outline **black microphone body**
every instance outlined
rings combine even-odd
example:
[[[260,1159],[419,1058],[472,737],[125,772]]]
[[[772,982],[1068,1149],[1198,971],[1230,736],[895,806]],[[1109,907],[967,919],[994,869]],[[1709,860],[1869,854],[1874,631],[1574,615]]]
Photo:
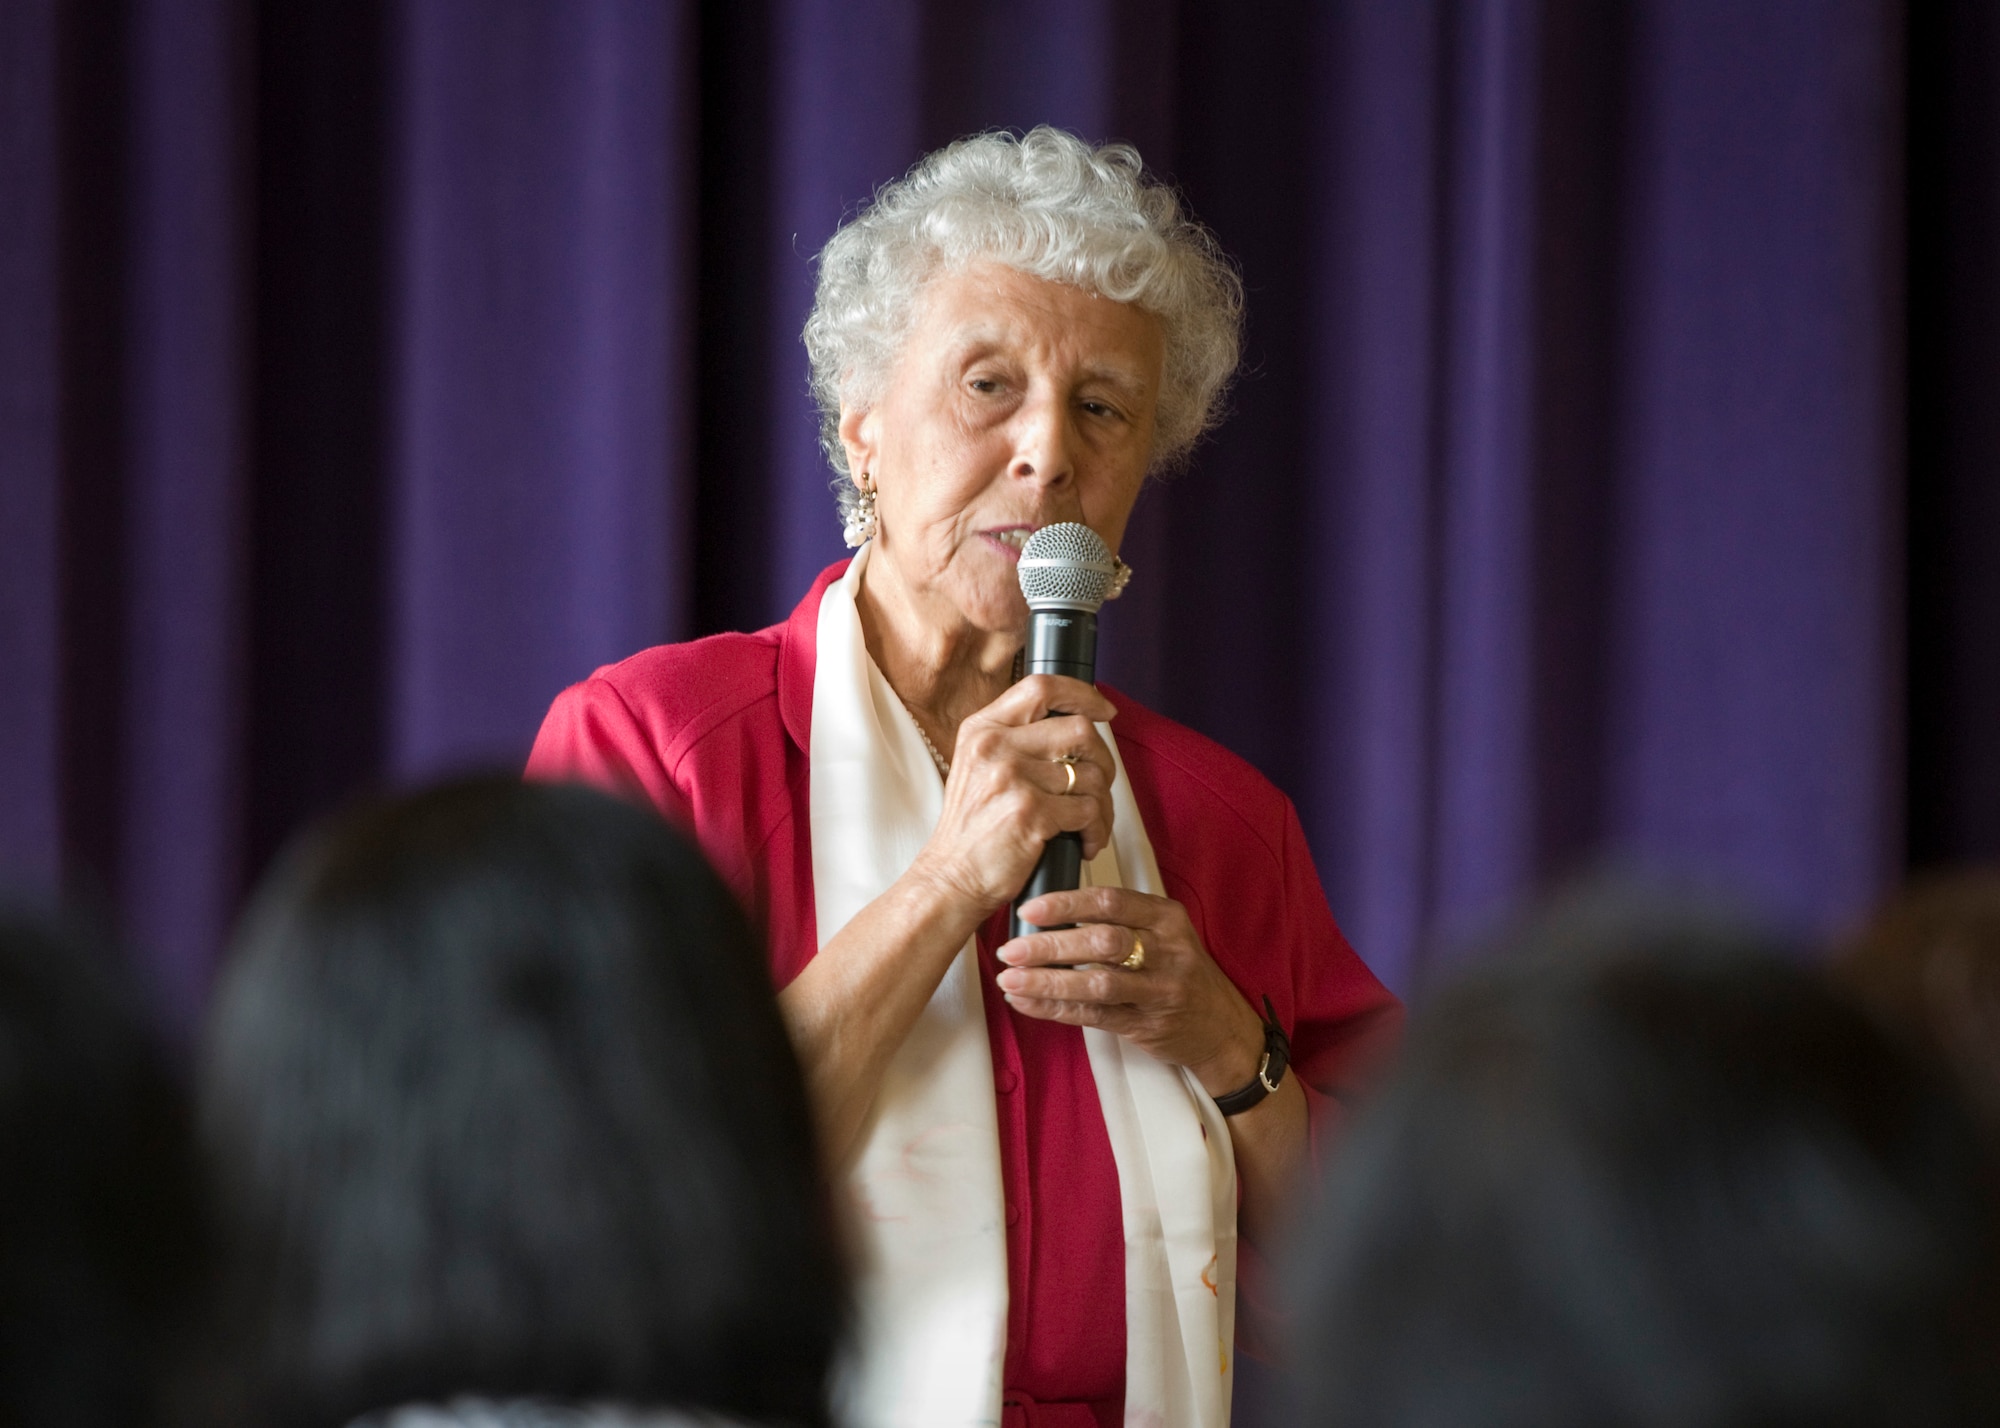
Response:
[[[1075,678],[1087,683],[1094,683],[1097,639],[1097,615],[1093,612],[1057,607],[1031,609],[1023,663],[1023,675],[1046,674]]]
[[[1061,675],[1094,684],[1097,620],[1095,612],[1064,608],[1031,609],[1023,665],[1023,676],[1040,674]],[[1046,929],[1024,922],[1019,913],[1020,905],[1046,892],[1074,890],[1080,886],[1083,858],[1081,833],[1065,832],[1050,840],[1021,894],[1015,901],[1010,919],[1010,936],[1017,937],[1039,930],[1057,930],[1074,924],[1056,924]]]
[[[1019,579],[1030,611],[1023,659],[1023,675],[1052,674],[1095,683],[1097,612],[1113,587],[1116,564],[1101,538],[1080,523],[1062,523],[1037,529],[1023,548]],[[1063,833],[1050,840],[1010,913],[1010,936],[1017,937],[1040,930],[1059,930],[1070,923],[1043,928],[1022,921],[1019,910],[1022,903],[1048,892],[1074,890],[1080,886],[1083,861],[1081,833]]]

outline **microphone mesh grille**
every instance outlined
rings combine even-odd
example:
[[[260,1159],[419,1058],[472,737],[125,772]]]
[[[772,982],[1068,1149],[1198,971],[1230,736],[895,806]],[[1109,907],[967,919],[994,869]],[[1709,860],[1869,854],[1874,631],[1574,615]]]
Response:
[[[1099,535],[1083,524],[1066,521],[1037,529],[1025,542],[1018,570],[1022,592],[1030,606],[1053,605],[1096,611],[1108,597],[1116,571],[1111,553]]]

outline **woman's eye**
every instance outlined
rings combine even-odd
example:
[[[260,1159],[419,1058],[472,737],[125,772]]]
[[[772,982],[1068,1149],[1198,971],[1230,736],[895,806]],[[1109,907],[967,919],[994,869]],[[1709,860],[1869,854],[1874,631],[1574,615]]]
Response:
[[[996,379],[980,377],[971,379],[969,385],[975,391],[985,394],[997,393],[1000,389],[1000,384]]]
[[[1106,417],[1115,417],[1119,414],[1116,409],[1108,404],[1097,401],[1087,401],[1082,404],[1084,410],[1093,416]]]

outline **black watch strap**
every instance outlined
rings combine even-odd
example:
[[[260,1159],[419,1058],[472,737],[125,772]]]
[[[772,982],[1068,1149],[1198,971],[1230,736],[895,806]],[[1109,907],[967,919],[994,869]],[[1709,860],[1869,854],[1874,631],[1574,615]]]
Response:
[[[1252,1108],[1278,1089],[1289,1063],[1289,1038],[1279,1025],[1269,997],[1263,999],[1266,1016],[1264,1020],[1264,1054],[1256,1075],[1245,1086],[1215,1099],[1215,1103],[1225,1117],[1234,1116]]]

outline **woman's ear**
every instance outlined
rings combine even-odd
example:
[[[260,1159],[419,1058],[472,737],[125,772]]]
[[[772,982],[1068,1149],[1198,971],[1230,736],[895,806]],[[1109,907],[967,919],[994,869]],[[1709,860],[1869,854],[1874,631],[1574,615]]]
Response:
[[[843,403],[838,428],[838,434],[847,458],[847,468],[851,478],[858,481],[862,474],[872,471],[876,463],[877,450],[876,437],[878,425],[873,408],[856,408]]]

